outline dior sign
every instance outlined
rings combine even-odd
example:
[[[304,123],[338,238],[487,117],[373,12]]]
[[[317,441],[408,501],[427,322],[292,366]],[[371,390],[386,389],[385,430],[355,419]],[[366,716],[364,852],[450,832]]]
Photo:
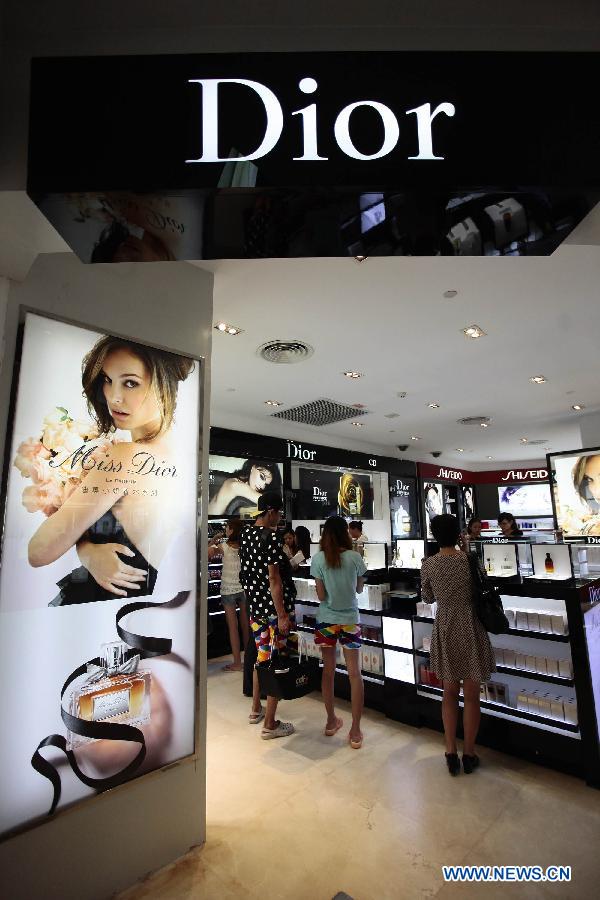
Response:
[[[260,144],[249,153],[235,157],[236,162],[252,161],[267,156],[277,145],[284,129],[284,116],[282,106],[273,90],[258,81],[241,78],[200,78],[188,80],[190,84],[199,85],[201,93],[201,136],[203,152],[199,158],[186,160],[187,164],[228,162],[228,157],[219,156],[219,95],[221,87],[234,85],[244,89],[247,98],[250,92],[261,101],[267,119]],[[375,161],[394,152],[400,138],[400,125],[397,117],[390,107],[376,100],[364,99],[347,104],[338,113],[333,124],[333,133],[336,144],[347,157],[361,161]],[[453,117],[456,111],[453,103],[445,100],[432,109],[432,104],[428,102],[404,111],[404,116],[410,116],[411,127],[416,129],[418,154],[406,157],[410,160],[443,160],[444,156],[434,152],[433,124],[438,115]],[[301,119],[301,146],[299,155],[293,156],[293,161],[325,161],[329,157],[320,155],[318,150],[317,104],[313,103],[290,113]],[[383,137],[379,148],[373,153],[363,154],[353,142],[351,123],[353,114],[362,107],[372,111],[375,127],[383,128]],[[313,77],[300,78],[298,86],[301,93],[311,95],[317,93],[318,83]],[[242,93],[238,91],[242,103]]]

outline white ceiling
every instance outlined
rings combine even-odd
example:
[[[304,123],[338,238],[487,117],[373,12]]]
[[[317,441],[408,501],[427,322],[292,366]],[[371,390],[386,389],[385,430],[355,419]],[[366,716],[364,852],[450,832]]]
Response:
[[[352,259],[240,260],[199,264],[215,271],[214,315],[245,330],[235,338],[213,331],[211,423],[215,425],[431,461],[430,452],[442,450],[440,461],[460,466],[488,468],[543,459],[547,448],[557,450],[581,447],[580,414],[571,410],[572,403],[583,403],[586,415],[600,409],[597,338],[600,333],[600,248],[596,245],[598,215],[581,226],[580,239],[590,245],[565,244],[550,258],[371,258],[360,264]],[[351,404],[364,403],[369,410],[360,429],[347,422],[326,427],[298,426],[273,419],[264,401],[271,398],[285,403],[282,409],[323,397]],[[316,349],[313,358],[296,365],[273,365],[257,357],[256,350],[266,339],[304,340]],[[457,425],[457,419],[475,414],[493,417],[490,428]],[[475,341],[464,338],[461,329],[476,322],[488,335]],[[359,370],[365,377],[352,381],[341,374],[345,370]],[[544,439],[542,447],[522,445],[519,438]],[[546,375],[547,383],[536,387],[528,379],[536,374]],[[447,288],[459,291],[452,301],[441,296]],[[399,444],[409,444],[408,452],[397,452]],[[428,409],[428,402],[440,403],[440,409]],[[384,417],[393,412],[401,414],[395,420]]]
[[[351,259],[239,260],[195,263],[215,273],[214,320],[223,319],[245,330],[235,338],[213,331],[211,421],[213,425],[377,453],[431,461],[431,451],[442,451],[440,462],[463,467],[490,468],[542,460],[548,447],[557,450],[581,447],[580,422],[597,418],[600,407],[597,337],[600,333],[600,211],[597,207],[551,258],[370,258],[360,264]],[[0,193],[4,240],[1,260],[3,274],[20,279],[37,252],[56,252],[66,246],[22,192]],[[363,403],[369,411],[360,430],[347,422],[325,427],[299,426],[272,418],[264,400],[282,400],[285,408],[323,397],[351,404]],[[269,339],[300,339],[315,347],[312,359],[290,366],[266,363],[255,354],[258,347]],[[488,415],[494,420],[488,429],[457,425],[456,420],[469,415]],[[475,341],[464,338],[461,329],[476,322],[488,335]],[[350,369],[365,373],[363,379],[349,380],[340,373]],[[519,443],[522,437],[546,440],[540,448]],[[540,386],[530,384],[530,376],[543,373],[549,381]],[[442,297],[447,288],[459,291],[452,301]],[[570,409],[575,402],[586,405],[583,415]],[[440,404],[439,410],[426,407],[432,400]],[[421,441],[411,442],[410,435],[420,435]],[[408,443],[406,453],[395,449]]]

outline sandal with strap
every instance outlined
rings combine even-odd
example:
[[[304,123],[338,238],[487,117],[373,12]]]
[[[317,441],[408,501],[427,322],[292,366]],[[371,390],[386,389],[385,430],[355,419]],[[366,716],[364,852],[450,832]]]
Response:
[[[265,716],[265,712],[263,707],[261,706],[260,710],[256,712],[252,711],[251,712],[248,717],[248,721],[251,725],[258,724],[263,720]]]
[[[266,740],[288,736],[294,733],[295,729],[292,723],[279,721],[275,723],[275,728],[271,729],[263,728],[261,735],[262,740]]]

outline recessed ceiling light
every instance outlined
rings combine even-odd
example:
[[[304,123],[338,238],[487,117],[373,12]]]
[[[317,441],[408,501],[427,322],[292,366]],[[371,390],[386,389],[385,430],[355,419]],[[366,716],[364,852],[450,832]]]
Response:
[[[362,427],[363,425],[363,423],[357,421],[353,421],[351,424],[356,427]]]
[[[354,258],[357,263],[361,263],[365,261],[367,258],[366,256],[360,255],[356,255]]]
[[[466,337],[473,339],[479,338],[486,335],[486,334],[478,325],[474,324],[463,329],[463,332]]]
[[[586,408],[585,407],[583,404],[574,404],[573,406],[572,404],[572,409],[576,411],[580,411]]]
[[[411,435],[411,439],[412,441],[416,441],[421,440],[421,436]]]
[[[215,330],[232,335],[236,335],[242,332],[242,329],[227,323],[223,322],[219,322],[214,325]]]
[[[395,429],[391,429],[390,431],[389,429],[389,433],[395,433],[396,431]]]
[[[491,423],[485,422],[481,422],[480,425],[480,427],[485,428],[489,427],[489,424]]]
[[[527,437],[523,437],[520,439],[520,443],[526,444],[527,442],[528,444],[528,439]]]
[[[432,402],[427,404],[429,409],[436,409],[440,408],[440,404],[439,404],[435,402]]]
[[[264,401],[266,406],[267,405],[277,407],[283,405],[282,402],[275,400],[266,400],[268,401]]]
[[[400,417],[400,414],[396,413],[391,413],[383,415],[385,418],[392,419]]]
[[[460,453],[464,452],[464,448],[455,448],[457,452],[461,452]]]
[[[450,299],[456,297],[458,293],[458,291],[454,289],[450,289],[443,292],[443,296],[446,298]]]
[[[489,460],[491,460],[494,458],[491,456],[487,456],[488,461]]]
[[[535,376],[534,376],[529,379],[531,383],[537,384],[541,384],[546,383],[547,379],[544,375],[537,375]]]
[[[342,374],[349,378],[356,379],[363,377],[363,373],[358,372],[354,371],[346,371]]]

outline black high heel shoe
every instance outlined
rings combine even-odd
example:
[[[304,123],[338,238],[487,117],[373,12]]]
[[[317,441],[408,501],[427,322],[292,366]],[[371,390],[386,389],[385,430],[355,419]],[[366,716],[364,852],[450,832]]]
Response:
[[[445,758],[449,773],[452,776],[457,776],[460,772],[460,761],[457,753],[445,753]]]
[[[462,761],[464,772],[466,774],[471,774],[475,769],[479,767],[480,763],[480,758],[476,755],[468,756],[470,755],[463,754]]]

